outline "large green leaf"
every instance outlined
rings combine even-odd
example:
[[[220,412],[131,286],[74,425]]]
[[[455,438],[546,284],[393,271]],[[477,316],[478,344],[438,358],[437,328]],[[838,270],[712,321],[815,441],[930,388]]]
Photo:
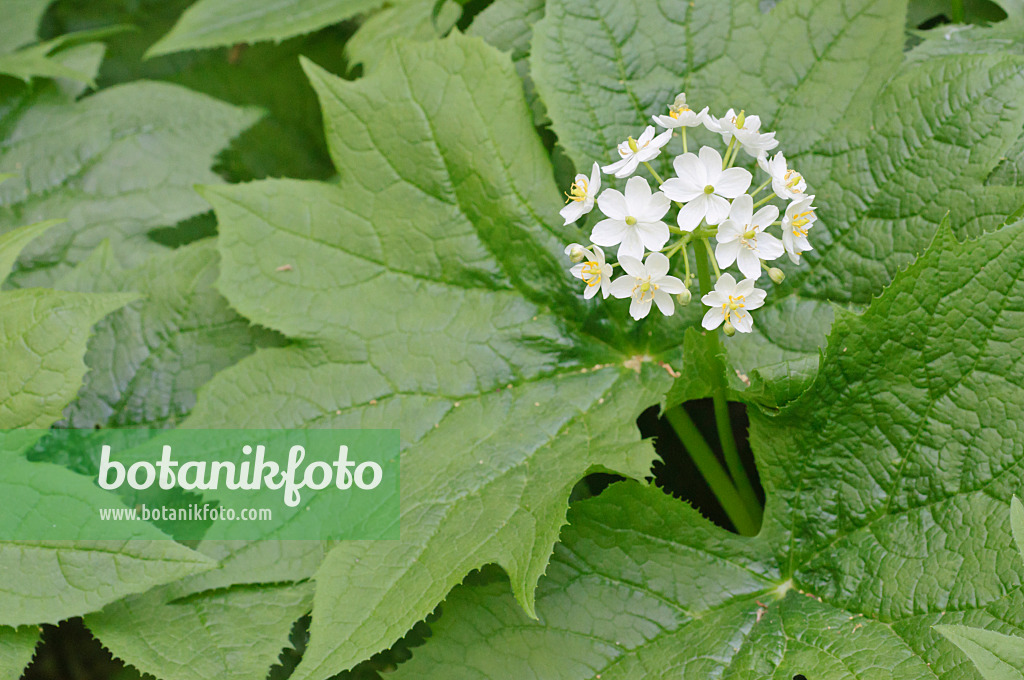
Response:
[[[146,236],[151,229],[172,224],[205,211],[206,206],[193,190],[193,184],[220,181],[209,169],[215,154],[234,136],[256,120],[257,112],[237,108],[178,87],[158,83],[140,82],[108,89],[76,102],[55,83],[33,87],[0,85],[0,170],[16,175],[0,187],[0,234],[20,225],[56,215],[67,216],[68,224],[52,230],[29,246],[20,259],[11,283],[18,286],[49,284],[108,237],[125,264],[136,264],[160,248]]]
[[[46,288],[0,292],[0,371],[0,429],[46,428],[59,418],[61,410],[75,396],[86,370],[83,358],[91,327],[103,317],[136,297],[131,294],[95,295],[57,292]],[[59,224],[60,220],[51,221],[20,228],[0,235],[0,280],[6,276],[18,255],[28,244]]]
[[[219,287],[234,307],[255,321],[302,341],[292,348],[263,350],[218,375],[203,393],[187,426],[236,427],[258,423],[283,427],[400,427],[403,441],[402,541],[347,543],[335,547],[318,569],[309,647],[295,677],[325,677],[358,662],[397,639],[470,570],[497,561],[510,572],[519,599],[527,608],[563,521],[570,488],[590,470],[613,470],[636,478],[647,474],[654,451],[639,439],[634,422],[641,409],[658,401],[670,381],[664,369],[641,363],[631,338],[610,345],[582,330],[580,296],[570,288],[561,249],[574,232],[564,230],[556,216],[560,204],[549,161],[530,122],[522,88],[509,59],[478,40],[455,36],[442,42],[395,46],[369,78],[349,84],[310,65],[307,70],[320,96],[331,150],[340,178],[338,185],[277,180],[203,190],[217,211],[223,266]]]
[[[1024,413],[1024,345],[1019,341],[1024,325],[1024,223],[960,244],[949,229],[860,316],[844,314],[835,322],[821,370],[810,390],[775,416],[753,411],[751,440],[767,494],[765,525],[751,540],[726,533],[653,487],[624,483],[578,506],[537,597],[538,621],[530,621],[514,604],[504,583],[458,589],[448,600],[429,640],[400,671],[398,677],[491,678],[557,678],[716,677],[725,679],[784,678],[966,680],[979,677],[964,657],[933,630],[935,624],[967,624],[1019,636],[1024,627],[1021,560],[1005,518],[1008,501],[1024,482],[1024,438],[1018,426]]]
[[[52,0],[6,0],[4,10],[4,29],[0,36],[0,54],[10,53],[20,47],[36,40],[37,30],[41,17]]]
[[[991,185],[987,179],[1020,136],[1024,118],[1024,87],[1021,57],[1007,54],[901,64],[905,3],[888,0],[851,0],[823,3],[812,0],[785,0],[764,13],[756,0],[673,4],[609,0],[586,4],[552,0],[534,31],[530,69],[559,140],[579,169],[608,160],[616,142],[636,133],[682,89],[696,106],[708,105],[720,116],[728,106],[761,115],[766,129],[776,130],[781,149],[807,178],[819,208],[813,247],[800,268],[780,263],[789,278],[780,291],[770,295],[753,334],[728,343],[730,362],[746,372],[770,366],[812,365],[833,318],[828,299],[862,307],[928,244],[947,209],[962,238],[998,226],[1024,202],[1020,187]],[[660,353],[672,345],[653,345]]]
[[[937,631],[960,648],[969,657],[985,680],[1024,680],[1024,637],[1004,635],[993,631],[959,625],[936,626]],[[1022,559],[1024,559],[1024,506],[1018,498],[1014,497],[1011,504],[1011,530]]]
[[[204,241],[152,258],[138,268],[123,271],[107,243],[56,285],[62,289],[83,292],[137,292],[145,297],[107,317],[96,326],[85,360],[91,369],[76,400],[64,410],[66,424],[75,428],[143,426],[148,427],[168,427],[183,419],[195,403],[197,390],[221,370],[253,352],[257,347],[280,343],[272,333],[254,327],[232,310],[213,286],[218,273],[218,256],[214,241]]]
[[[220,157],[217,170],[233,181],[276,176],[324,179],[333,172],[323,139],[323,128],[315,96],[299,65],[298,56],[302,54],[333,70],[344,70],[346,64],[338,44],[346,39],[353,27],[336,27],[276,44],[266,43],[182,53],[146,59],[144,53],[169,30],[192,0],[64,0],[52,9],[46,35],[96,30],[111,24],[131,24],[135,29],[106,39],[108,50],[97,81],[101,87],[144,79],[171,82],[239,106],[255,106],[266,110],[267,115],[236,139]]]
[[[84,621],[95,636],[117,657],[139,670],[162,680],[250,680],[264,677],[288,642],[291,623],[308,613],[313,589],[309,584],[297,585],[270,585],[259,588],[238,587],[210,592],[182,599],[167,599],[166,589],[159,589],[112,604],[100,612],[87,616]]]
[[[272,40],[276,41],[314,31],[379,7],[383,4],[383,0],[262,0],[199,0],[184,13],[171,32],[150,49],[148,55],[153,56],[179,51]]]
[[[117,599],[212,567],[211,559],[168,540],[149,524],[139,523],[130,527],[129,540],[115,542],[21,540],[0,542],[0,571],[6,578],[0,593],[0,627],[46,622],[53,623],[65,618],[86,613]],[[45,428],[54,422],[80,386],[86,367],[83,361],[90,329],[99,319],[137,297],[133,294],[87,294],[33,288],[0,293],[0,429]],[[4,473],[0,483],[0,494],[6,500],[0,518],[7,532],[25,517],[77,527],[84,538],[103,524],[94,509],[111,505],[111,496],[96,488],[92,479],[46,463],[33,463],[9,453],[3,462]],[[52,223],[27,227],[0,235],[0,270],[4,275],[28,242],[53,227]]]
[[[40,628],[33,626],[28,626],[21,628],[0,627],[0,680],[19,680],[23,670],[31,660],[40,637]]]

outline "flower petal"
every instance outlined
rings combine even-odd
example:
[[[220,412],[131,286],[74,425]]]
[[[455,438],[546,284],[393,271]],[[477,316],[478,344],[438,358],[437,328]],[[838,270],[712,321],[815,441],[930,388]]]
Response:
[[[752,176],[750,172],[745,169],[733,167],[722,171],[720,176],[714,184],[716,193],[730,199],[738,197],[742,194],[749,188],[752,181]]]
[[[616,298],[623,298],[630,297],[635,284],[635,279],[630,276],[622,276],[610,283],[608,290],[609,294]]]
[[[722,158],[718,151],[712,147],[704,146],[699,150],[699,159],[705,170],[707,184],[713,185],[717,186],[717,182],[722,173]]]
[[[656,222],[638,222],[635,226],[640,239],[646,249],[652,251],[660,251],[665,245],[671,236],[667,225],[663,222],[658,221]]]
[[[626,207],[626,214],[636,216],[640,208],[645,207],[651,196],[651,189],[646,179],[640,176],[633,176],[626,183],[624,195]]]
[[[626,163],[614,173],[615,177],[620,178],[624,178],[633,174],[638,166],[640,162],[635,153],[624,159]]]
[[[657,281],[659,288],[669,294],[675,294],[682,293],[685,288],[684,284],[679,278],[672,276],[664,276]]]
[[[729,219],[738,223],[739,231],[742,234],[751,222],[753,211],[753,199],[749,194],[744,194],[737,197],[732,203],[730,207]]]
[[[613,246],[619,244],[622,240],[628,228],[624,221],[612,219],[607,219],[599,222],[595,225],[591,237],[591,241],[597,245],[606,246]]]
[[[653,295],[654,302],[662,313],[666,316],[672,316],[674,313],[674,303],[671,295],[661,290],[656,290]]]
[[[715,258],[721,268],[729,267],[735,262],[741,249],[745,250],[737,239],[725,242],[719,242],[716,247],[715,252]]]
[[[647,275],[651,277],[652,281],[656,281],[664,276],[668,273],[670,264],[669,259],[663,254],[659,252],[652,252],[647,257],[645,265]]]
[[[673,167],[678,178],[689,183],[700,192],[707,184],[707,177],[705,168],[698,156],[692,153],[686,153],[676,157],[673,162]]]
[[[582,202],[572,201],[561,209],[559,213],[564,219],[564,225],[570,224],[578,220],[584,213],[584,206]]]
[[[699,196],[684,205],[680,210],[677,217],[677,223],[680,229],[688,232],[692,231],[700,224],[701,220],[705,217],[708,203],[708,195],[701,193]]]
[[[619,263],[625,273],[634,278],[646,278],[647,274],[646,269],[640,259],[635,257],[626,255],[619,258]]]
[[[761,233],[758,237],[757,241],[758,245],[758,257],[764,260],[773,260],[782,256],[785,251],[783,244],[778,238],[771,234]]]
[[[602,171],[607,174],[617,174],[619,170],[625,166],[629,159],[628,157],[625,157],[609,165],[602,166]]]
[[[640,222],[655,222],[660,221],[668,211],[671,205],[670,199],[663,193],[659,191],[650,196],[645,205],[639,207],[632,215]]]
[[[703,185],[699,187],[688,179],[680,178],[671,178],[662,183],[660,188],[669,199],[681,202],[689,202],[702,195],[703,195]]]
[[[624,195],[620,192],[614,189],[606,189],[597,199],[599,209],[608,217],[617,220],[624,220],[629,213],[627,203]]]
[[[621,262],[624,256],[634,257],[638,259],[642,258],[644,251],[644,246],[635,224],[633,227],[627,227],[623,235],[621,243],[617,252],[618,259]]]
[[[720,307],[716,306],[708,310],[705,314],[702,320],[702,327],[708,330],[713,330],[719,327],[724,322],[724,317],[721,311]]]
[[[728,243],[739,239],[743,233],[743,226],[730,218],[725,220],[719,225],[716,237],[718,243]]]
[[[736,331],[743,333],[748,333],[752,331],[753,322],[751,314],[738,311],[732,315],[731,321]]]
[[[779,213],[778,207],[773,205],[767,205],[759,209],[757,213],[753,215],[749,223],[763,229],[769,226],[778,219]],[[744,196],[739,196],[736,201],[741,200]]]
[[[715,291],[725,296],[736,295],[736,282],[733,276],[729,273],[723,273],[717,280],[714,287]]]
[[[650,311],[652,303],[650,299],[644,300],[643,301],[633,298],[633,299],[630,305],[629,312],[633,319],[639,320],[647,316]]]
[[[706,214],[705,219],[709,225],[718,225],[728,216],[730,207],[729,201],[722,197],[716,194],[706,195]]]
[[[736,258],[738,267],[743,275],[749,279],[756,280],[761,272],[761,267],[760,260],[755,252],[748,248],[744,247],[740,247]]]

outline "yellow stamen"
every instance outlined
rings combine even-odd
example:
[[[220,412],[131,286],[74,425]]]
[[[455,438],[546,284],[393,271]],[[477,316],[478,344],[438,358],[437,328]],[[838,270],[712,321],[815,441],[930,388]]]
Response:
[[[739,311],[745,307],[745,296],[740,296],[734,297],[730,295],[728,298],[728,302],[722,305],[722,309],[725,321],[729,322],[732,315],[735,311],[736,318],[742,318],[742,313]]]
[[[589,288],[597,285],[600,283],[602,276],[601,268],[598,262],[594,261],[589,261],[585,263],[581,272],[582,277]]]
[[[576,182],[574,182],[570,189],[570,193],[564,194],[567,196],[566,203],[573,202],[571,201],[580,202],[586,199],[588,184],[587,180],[585,178],[581,178]]]

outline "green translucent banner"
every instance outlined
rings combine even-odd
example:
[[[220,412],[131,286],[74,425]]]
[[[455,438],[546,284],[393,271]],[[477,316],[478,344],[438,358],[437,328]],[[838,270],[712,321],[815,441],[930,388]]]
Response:
[[[46,541],[57,540],[130,540],[135,539],[214,540],[292,539],[296,540],[397,539],[399,535],[399,430],[83,430],[0,430],[0,540]]]

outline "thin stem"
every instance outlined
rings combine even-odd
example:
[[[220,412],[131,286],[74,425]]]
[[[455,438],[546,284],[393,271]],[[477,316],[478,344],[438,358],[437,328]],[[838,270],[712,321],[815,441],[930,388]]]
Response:
[[[741,144],[736,144],[733,148],[732,153],[728,161],[728,167],[732,167],[735,164],[736,158],[740,149]]]
[[[681,127],[681,135],[683,147],[684,154],[688,152],[687,141],[687,137],[686,126]]]
[[[963,0],[951,0],[951,21],[955,24],[961,24],[965,23],[965,8]]]
[[[658,182],[659,186],[664,183],[662,179],[649,163],[645,161],[644,164],[657,182]]]
[[[706,237],[703,241],[705,246],[712,266],[715,272],[716,280],[721,277],[721,273],[715,256],[711,245],[709,240]]]
[[[689,249],[684,245],[683,252],[684,256],[685,276],[684,283],[688,287],[692,277],[690,265],[689,253]]]
[[[712,290],[707,254],[695,244],[694,251],[698,280],[701,293],[706,294],[710,293]]]
[[[735,146],[736,138],[732,137],[727,148],[725,155],[723,158],[722,168],[723,170],[727,168],[727,161],[729,157]]]
[[[765,182],[758,187],[755,191],[751,193],[751,197],[755,197],[771,183],[772,179],[770,176]]]
[[[748,512],[755,520],[757,525],[761,523],[762,510],[756,494],[740,458],[733,433],[726,397],[725,385],[719,376],[718,382],[712,395],[716,422],[719,438],[730,475]],[[717,334],[709,334],[709,343],[713,342],[720,346]]]
[[[774,194],[769,194],[769,195],[757,202],[753,204],[753,209],[756,209],[772,200],[774,198]]]
[[[735,528],[743,535],[755,535],[758,529],[758,522],[751,517],[747,508],[723,467],[685,409],[680,406],[666,412],[665,417],[679,437],[703,477]]]

